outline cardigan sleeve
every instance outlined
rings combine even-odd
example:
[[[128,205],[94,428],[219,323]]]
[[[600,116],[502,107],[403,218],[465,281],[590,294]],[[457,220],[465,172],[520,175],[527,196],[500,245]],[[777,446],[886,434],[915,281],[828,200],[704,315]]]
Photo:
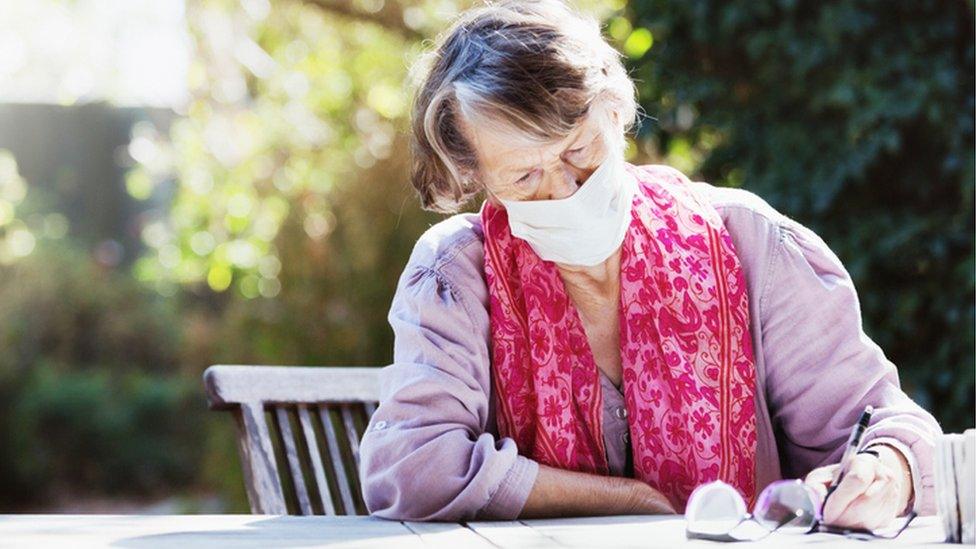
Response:
[[[444,274],[421,264],[407,265],[399,283],[388,317],[394,332],[394,361],[381,372],[381,399],[362,440],[360,474],[364,500],[370,513],[381,518],[408,520],[514,519],[520,513],[538,472],[538,463],[519,454],[512,438],[497,439],[488,427],[490,386],[487,341],[487,313],[473,321],[470,305],[485,308],[479,304],[466,302],[461,289]]]
[[[785,475],[801,477],[814,468],[839,461],[851,429],[866,405],[872,405],[875,411],[862,443],[888,443],[904,454],[910,465],[915,493],[913,505],[918,514],[935,514],[933,460],[935,440],[942,430],[935,418],[912,400],[901,388],[896,367],[863,330],[859,302],[851,277],[839,259],[816,233],[792,219],[786,218],[779,222],[779,243],[774,251],[769,278],[761,297],[762,336],[767,372],[766,391]]]

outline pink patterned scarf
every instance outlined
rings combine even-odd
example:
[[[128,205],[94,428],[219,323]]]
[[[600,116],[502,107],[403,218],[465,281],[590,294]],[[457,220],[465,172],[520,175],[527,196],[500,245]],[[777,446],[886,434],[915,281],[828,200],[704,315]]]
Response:
[[[730,237],[718,213],[699,199],[685,176],[664,166],[626,164],[626,171],[640,182],[633,203],[631,222],[621,248],[620,331],[623,388],[631,438],[635,476],[663,493],[680,513],[697,484],[720,479],[736,487],[751,505],[755,495],[754,476],[756,437],[754,398],[754,363],[745,280]],[[485,269],[490,301],[492,370],[499,434],[513,438],[522,454],[553,467],[609,475],[602,428],[602,394],[599,375],[579,314],[567,294],[555,263],[540,259],[526,242],[511,235],[505,210],[485,202],[481,213],[484,229]]]

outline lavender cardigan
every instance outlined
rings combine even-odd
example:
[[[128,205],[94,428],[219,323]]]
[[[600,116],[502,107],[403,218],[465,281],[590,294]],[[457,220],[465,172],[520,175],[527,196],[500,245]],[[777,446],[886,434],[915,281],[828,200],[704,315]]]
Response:
[[[509,519],[518,517],[538,473],[538,463],[520,454],[512,438],[498,438],[490,381],[487,291],[483,273],[483,235],[478,214],[458,214],[434,225],[419,239],[402,274],[388,317],[395,334],[394,363],[381,372],[381,401],[362,440],[360,475],[365,503],[372,515],[394,519],[429,520]],[[905,455],[911,466],[915,497],[910,504],[921,514],[934,514],[933,465],[934,442],[941,429],[936,420],[901,391],[896,368],[862,329],[858,299],[848,272],[823,240],[811,230],[780,213],[752,192],[696,182],[723,218],[743,266],[747,282],[756,365],[757,456],[756,478],[758,490],[779,478],[801,478],[813,468],[838,461],[851,428],[867,403],[876,410],[864,440],[889,443]],[[627,420],[620,391],[603,375],[605,440],[612,475],[625,475]]]

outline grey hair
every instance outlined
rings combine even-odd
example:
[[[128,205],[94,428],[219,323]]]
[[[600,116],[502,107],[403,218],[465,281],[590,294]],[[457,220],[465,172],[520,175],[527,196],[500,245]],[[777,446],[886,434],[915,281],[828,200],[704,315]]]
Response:
[[[462,122],[488,124],[519,132],[519,137],[542,144],[566,138],[587,116],[594,115],[614,147],[625,145],[624,134],[635,125],[638,108],[636,88],[621,60],[622,54],[603,39],[600,23],[594,17],[580,13],[562,0],[488,0],[484,5],[465,11],[411,67],[411,77],[417,89],[412,108],[411,152],[412,156],[411,184],[418,192],[424,209],[444,213],[455,213],[482,189],[477,152],[464,132]]]

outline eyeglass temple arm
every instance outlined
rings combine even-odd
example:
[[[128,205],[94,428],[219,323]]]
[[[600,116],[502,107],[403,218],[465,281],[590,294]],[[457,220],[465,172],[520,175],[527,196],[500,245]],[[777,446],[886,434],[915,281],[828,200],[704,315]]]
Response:
[[[886,539],[893,539],[899,536],[910,524],[918,515],[915,510],[910,511],[902,525],[895,532],[888,534],[879,534],[867,529],[843,527],[830,525],[818,520],[814,524],[809,533],[817,532],[831,533],[845,535],[858,535]]]

